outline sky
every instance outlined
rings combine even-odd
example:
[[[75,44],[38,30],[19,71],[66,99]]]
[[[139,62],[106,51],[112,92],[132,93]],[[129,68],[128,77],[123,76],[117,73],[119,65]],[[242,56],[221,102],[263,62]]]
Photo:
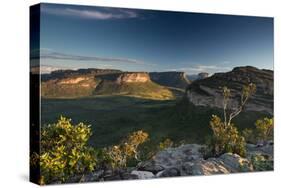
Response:
[[[265,17],[253,17],[210,14],[189,13],[183,12],[161,11],[85,6],[49,4],[41,4],[40,45],[40,63],[47,70],[89,68],[102,68],[119,69],[125,71],[182,71],[188,74],[196,74],[200,72],[206,72],[210,73],[230,71],[234,67],[248,65],[268,69],[273,69],[273,19]]]

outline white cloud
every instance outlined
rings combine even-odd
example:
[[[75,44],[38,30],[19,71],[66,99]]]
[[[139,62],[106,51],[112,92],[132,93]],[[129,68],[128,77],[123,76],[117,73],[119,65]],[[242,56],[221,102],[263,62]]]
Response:
[[[114,19],[125,19],[136,18],[139,16],[136,11],[123,9],[116,8],[112,9],[107,8],[105,9],[99,8],[99,10],[91,9],[87,9],[67,8],[59,8],[43,7],[42,10],[43,13],[61,16],[66,16],[77,17],[87,19],[103,20]]]
[[[59,70],[72,69],[70,68],[64,67],[60,67],[48,65],[42,65],[41,64],[40,69],[41,74],[45,74],[50,73],[53,71]]]
[[[197,74],[201,72],[206,72],[210,74],[212,74],[218,72],[226,72],[231,70],[233,68],[229,67],[214,65],[190,65],[192,66],[177,68],[172,69],[168,69],[166,70],[173,71],[182,71],[187,73],[188,74]]]

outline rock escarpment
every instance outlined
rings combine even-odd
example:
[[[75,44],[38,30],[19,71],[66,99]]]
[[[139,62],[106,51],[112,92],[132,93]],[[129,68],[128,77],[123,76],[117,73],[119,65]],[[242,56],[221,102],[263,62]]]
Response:
[[[273,113],[273,71],[269,70],[259,69],[252,67],[247,66],[245,67],[235,67],[232,71],[224,73],[217,73],[210,77],[201,80],[197,80],[192,83],[188,88],[187,93],[189,100],[196,105],[215,107],[222,108],[222,96],[221,91],[222,87],[227,86],[231,90],[232,98],[230,107],[234,107],[238,105],[238,101],[240,100],[240,96],[243,86],[251,82],[252,83],[256,84],[257,89],[256,93],[252,96],[246,105],[245,110],[258,111],[264,111],[271,114]]]
[[[152,81],[150,79],[150,78],[149,74],[145,72],[123,72],[119,73],[105,74],[102,75],[96,76],[102,80],[115,82],[115,83],[119,84],[126,83],[144,83]]]

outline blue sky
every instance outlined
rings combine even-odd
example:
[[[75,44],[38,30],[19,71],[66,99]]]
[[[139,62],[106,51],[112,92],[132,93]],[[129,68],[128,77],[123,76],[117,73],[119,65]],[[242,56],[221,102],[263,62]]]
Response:
[[[126,71],[183,71],[189,74],[194,74],[205,71],[211,73],[228,71],[237,66],[251,65],[260,68],[273,69],[273,19],[262,17],[229,16],[223,15],[159,11],[82,6],[47,4],[41,4],[41,29],[40,42],[41,64],[51,69],[64,68],[105,68],[120,69]]]

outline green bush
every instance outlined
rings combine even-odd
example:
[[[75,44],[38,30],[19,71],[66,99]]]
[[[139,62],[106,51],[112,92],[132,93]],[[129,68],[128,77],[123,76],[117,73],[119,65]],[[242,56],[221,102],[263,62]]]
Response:
[[[251,162],[255,171],[264,171],[273,170],[273,161],[272,159],[268,159],[266,156],[260,155],[255,155],[251,157]]]
[[[273,118],[269,118],[265,117],[267,118],[260,119],[255,122],[257,135],[258,139],[262,141],[266,141],[272,139],[273,139],[273,128],[274,124],[273,122]]]
[[[40,147],[41,151],[39,158],[40,162],[41,176],[40,184],[50,183],[55,181],[59,181],[64,182],[72,175],[84,173],[94,170],[97,162],[95,150],[91,147],[87,146],[87,142],[91,135],[91,130],[90,126],[82,123],[75,125],[71,124],[71,120],[61,116],[57,123],[48,125],[42,128],[41,133],[41,143]]]
[[[274,125],[273,118],[268,118],[266,117],[262,119],[258,119],[255,123],[255,129],[244,129],[242,133],[243,136],[248,143],[257,144],[258,141],[264,142],[273,139],[273,133]]]
[[[174,144],[172,140],[168,138],[167,137],[164,141],[159,143],[159,146],[160,150],[164,150],[165,149],[173,146]]]

